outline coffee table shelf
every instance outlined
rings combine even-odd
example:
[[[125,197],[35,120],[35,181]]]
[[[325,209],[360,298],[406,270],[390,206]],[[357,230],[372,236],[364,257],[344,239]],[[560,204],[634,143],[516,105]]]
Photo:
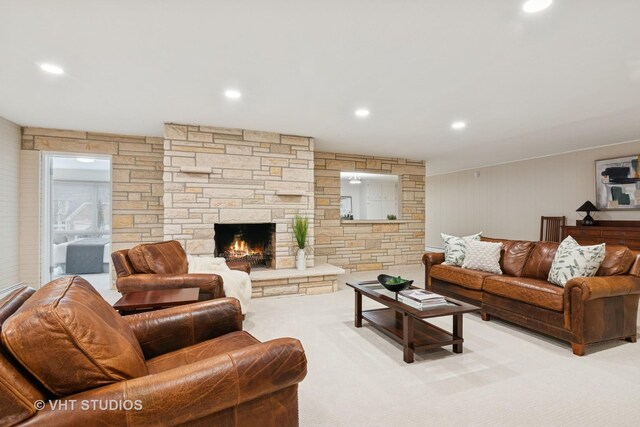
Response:
[[[434,325],[421,321],[413,322],[413,350],[425,350],[449,345],[460,344],[464,341],[462,337],[458,337]],[[388,308],[363,311],[361,316],[377,329],[383,332],[400,343],[403,344],[403,319],[402,314],[394,310]]]

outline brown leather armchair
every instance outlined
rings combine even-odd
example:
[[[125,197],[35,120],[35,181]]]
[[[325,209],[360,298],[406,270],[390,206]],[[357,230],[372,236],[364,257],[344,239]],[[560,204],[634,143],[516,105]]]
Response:
[[[243,330],[238,300],[226,298],[122,317],[81,277],[69,277],[54,281],[37,291],[24,287],[13,292],[0,301],[0,323],[2,342],[0,349],[0,425],[83,425],[144,426],[149,425],[298,426],[297,384],[306,376],[306,355],[298,340],[283,338],[261,343]],[[38,400],[46,403],[36,409]]]
[[[200,288],[199,300],[205,300],[224,297],[223,280],[218,274],[189,274],[186,254],[179,242],[174,240],[156,243],[138,245],[131,249],[112,252],[111,257],[117,274],[116,283],[117,290],[122,294],[130,292],[158,289],[167,289],[196,287]],[[250,273],[251,269],[249,263],[235,262],[228,262],[229,268]]]

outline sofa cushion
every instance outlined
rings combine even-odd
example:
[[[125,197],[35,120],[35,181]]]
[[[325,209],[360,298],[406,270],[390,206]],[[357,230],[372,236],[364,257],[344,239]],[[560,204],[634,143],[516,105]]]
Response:
[[[534,242],[528,241],[513,240],[495,239],[482,237],[482,241],[493,242],[499,242],[503,244],[503,248],[501,252],[500,266],[504,274],[511,276],[518,277],[522,276],[525,264],[531,251],[534,246]]]
[[[631,267],[635,260],[635,255],[632,250],[624,246],[612,245],[607,244],[605,250],[605,257],[601,265],[596,274],[596,276],[610,276],[628,274]]]
[[[483,291],[488,293],[515,300],[552,310],[562,312],[563,310],[563,302],[564,288],[552,284],[544,280],[503,276],[492,276],[485,279],[483,286]]]
[[[495,275],[492,273],[475,270],[466,269],[456,266],[439,264],[433,266],[430,271],[431,277],[437,279],[452,283],[469,289],[478,290],[482,290],[483,282],[485,277]]]
[[[556,253],[548,278],[549,282],[564,287],[568,280],[578,277],[594,277],[605,257],[605,243],[596,245],[584,246],[579,245],[573,237],[569,236],[561,242]]]
[[[527,259],[522,273],[522,277],[527,277],[546,281],[557,250],[560,243],[552,242],[535,242],[532,250]]]
[[[56,395],[65,396],[116,382],[146,375],[147,370],[140,345],[128,325],[88,282],[76,275],[59,279],[49,283],[35,293],[10,317],[4,322],[2,329],[2,341],[11,354],[47,388]]]
[[[473,240],[467,241],[467,252],[463,263],[462,268],[476,270],[498,274],[502,274],[500,263],[501,251],[503,246],[502,243],[496,242],[482,242]]]
[[[466,253],[466,242],[469,240],[480,240],[481,232],[474,235],[459,237],[449,235],[442,233],[441,234],[444,244],[445,264],[461,266],[464,260]]]
[[[138,273],[164,274],[186,274],[188,271],[188,266],[186,254],[179,242],[175,240],[149,244],[141,244],[136,246],[129,250],[128,254],[130,261]]]
[[[187,365],[201,360],[259,343],[261,343],[247,332],[241,331],[236,331],[207,341],[178,350],[158,356],[147,361],[147,366],[150,374],[161,372],[181,366]]]

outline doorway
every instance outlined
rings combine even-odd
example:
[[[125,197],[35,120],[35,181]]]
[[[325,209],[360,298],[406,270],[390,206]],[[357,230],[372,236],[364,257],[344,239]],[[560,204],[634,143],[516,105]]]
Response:
[[[111,246],[111,158],[103,156],[59,154],[44,154],[43,217],[43,282],[71,275],[79,275],[85,278],[97,289],[110,287],[109,273]]]

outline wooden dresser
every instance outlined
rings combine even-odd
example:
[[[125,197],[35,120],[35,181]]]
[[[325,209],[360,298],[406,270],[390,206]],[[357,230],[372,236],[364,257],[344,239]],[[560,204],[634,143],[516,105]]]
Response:
[[[626,246],[634,250],[640,250],[640,221],[596,221],[595,226],[582,226],[580,221],[576,221],[576,226],[562,226],[562,233],[563,239],[570,235],[581,245],[588,245],[604,243],[609,244]]]

